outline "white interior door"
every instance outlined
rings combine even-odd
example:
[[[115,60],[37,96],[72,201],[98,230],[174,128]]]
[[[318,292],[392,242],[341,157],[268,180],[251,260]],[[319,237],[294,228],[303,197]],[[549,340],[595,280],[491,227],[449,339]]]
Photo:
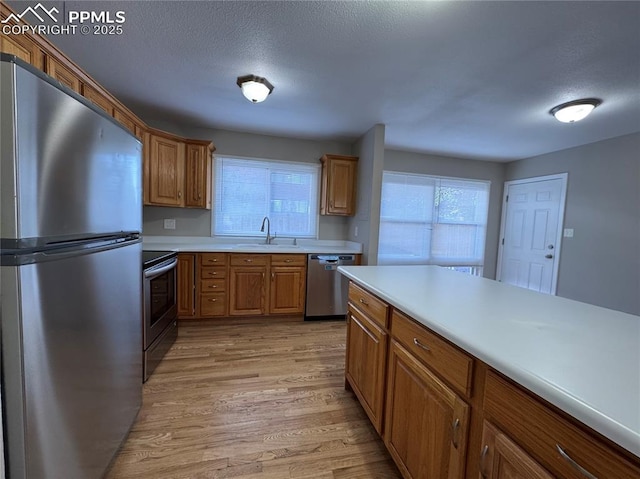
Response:
[[[567,174],[556,175],[505,182],[505,190],[501,230],[501,239],[497,279],[503,282],[549,294],[556,294],[556,289],[566,190]]]

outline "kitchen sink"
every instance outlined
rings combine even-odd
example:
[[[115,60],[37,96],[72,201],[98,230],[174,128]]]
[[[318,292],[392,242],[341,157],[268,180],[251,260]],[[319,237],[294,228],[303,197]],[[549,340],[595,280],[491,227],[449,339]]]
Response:
[[[297,245],[273,244],[259,244],[252,243],[248,244],[238,244],[233,247],[239,249],[246,249],[267,250],[290,249],[298,249],[301,247]]]

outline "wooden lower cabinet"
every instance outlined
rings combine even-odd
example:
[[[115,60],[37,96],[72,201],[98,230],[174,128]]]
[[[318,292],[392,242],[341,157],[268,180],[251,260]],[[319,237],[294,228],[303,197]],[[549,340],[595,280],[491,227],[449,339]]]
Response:
[[[267,311],[266,307],[267,285],[266,278],[267,268],[263,264],[262,266],[232,266],[230,270],[230,294],[229,315],[236,316],[265,315]]]
[[[386,417],[384,435],[385,443],[405,478],[420,479],[458,479],[464,476],[465,469],[469,411],[469,406],[450,388],[440,380],[396,341],[392,340],[389,353]]]
[[[384,398],[388,335],[381,327],[351,305],[347,313],[347,353],[345,367],[346,378],[378,433],[382,434],[382,426]]]
[[[188,253],[178,253],[177,276],[177,314],[179,318],[189,318],[194,317],[196,312],[195,307],[195,281],[196,255]]]
[[[486,420],[483,427],[483,435],[480,468],[480,477],[484,479],[554,479],[552,475],[506,435]]]
[[[305,307],[306,283],[306,256],[298,254],[274,254],[270,256],[270,275],[271,283],[269,287],[269,314],[303,314]]]
[[[351,386],[405,479],[586,479],[640,479],[640,459],[498,372],[430,329],[385,302],[356,284],[350,284],[345,374],[347,387]],[[384,309],[389,309],[390,325],[386,326]],[[384,404],[384,412],[379,412],[379,403]]]

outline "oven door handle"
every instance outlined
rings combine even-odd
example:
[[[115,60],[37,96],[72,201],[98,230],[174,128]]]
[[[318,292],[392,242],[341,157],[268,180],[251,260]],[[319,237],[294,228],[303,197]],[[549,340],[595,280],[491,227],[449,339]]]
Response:
[[[163,274],[176,266],[178,261],[176,257],[169,263],[143,272],[146,279],[153,279]]]

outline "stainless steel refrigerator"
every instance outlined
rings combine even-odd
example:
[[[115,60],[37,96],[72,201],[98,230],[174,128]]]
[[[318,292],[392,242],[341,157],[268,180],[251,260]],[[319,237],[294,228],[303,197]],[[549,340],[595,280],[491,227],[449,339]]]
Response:
[[[88,479],[101,478],[132,424],[141,405],[142,284],[141,263],[141,144],[129,132],[84,99],[14,57],[2,54],[0,65],[0,257],[0,284],[2,351],[2,404],[6,469],[11,479]]]

